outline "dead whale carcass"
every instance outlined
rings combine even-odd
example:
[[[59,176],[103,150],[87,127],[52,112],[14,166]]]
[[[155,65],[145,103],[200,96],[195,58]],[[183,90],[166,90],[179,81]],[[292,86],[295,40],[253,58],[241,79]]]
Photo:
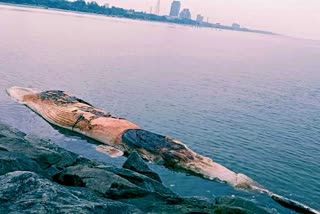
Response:
[[[177,140],[150,132],[142,129],[137,125],[123,118],[117,117],[103,110],[94,107],[90,104],[80,99],[70,95],[62,91],[42,91],[28,88],[12,87],[7,90],[9,95],[18,101],[24,104],[37,113],[49,122],[55,125],[80,133],[121,151],[128,154],[135,149],[145,159],[174,168],[182,169],[201,176],[208,179],[226,182],[232,186],[247,189],[256,184],[251,179],[242,174],[238,174],[217,163],[214,162],[209,158],[200,155],[194,152],[183,143]]]
[[[210,180],[214,180],[227,183],[234,187],[250,190],[256,190],[266,193],[279,203],[294,210],[319,214],[319,212],[300,203],[275,194],[267,190],[262,188],[255,182],[244,174],[236,173],[206,157],[196,153],[190,149],[183,143],[175,139],[150,132],[142,129],[137,125],[123,118],[117,117],[103,110],[96,108],[90,104],[76,97],[70,95],[62,91],[53,90],[49,91],[43,91],[30,88],[14,87],[7,89],[7,93],[16,100],[24,104],[37,113],[49,122],[55,125],[77,132],[94,139],[106,145],[107,146],[99,146],[97,150],[105,151],[109,154],[116,156],[116,155],[129,154],[133,151],[137,151],[144,159],[168,166],[168,167],[183,170]]]

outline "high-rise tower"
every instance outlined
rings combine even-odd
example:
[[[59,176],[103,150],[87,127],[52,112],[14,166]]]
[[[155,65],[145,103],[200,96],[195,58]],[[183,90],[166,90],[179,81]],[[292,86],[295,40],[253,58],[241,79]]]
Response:
[[[179,17],[182,19],[191,19],[191,13],[189,9],[186,8],[182,10]]]
[[[171,8],[169,16],[176,17],[178,17],[180,11],[181,5],[180,1],[173,1],[171,5]]]
[[[158,0],[157,3],[155,10],[155,14],[158,15],[160,14],[160,0]]]

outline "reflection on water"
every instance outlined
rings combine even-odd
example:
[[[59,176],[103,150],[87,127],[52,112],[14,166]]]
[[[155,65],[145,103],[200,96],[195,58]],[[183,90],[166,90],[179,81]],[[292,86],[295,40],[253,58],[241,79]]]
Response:
[[[1,121],[29,134],[33,134],[52,141],[63,147],[87,157],[121,166],[125,158],[109,158],[95,151],[95,142],[81,136],[52,126],[25,107],[10,100],[3,89],[14,85],[26,87],[66,90],[96,106],[128,119],[151,131],[174,137],[181,140],[194,150],[211,158],[235,171],[245,173],[272,191],[302,202],[319,209],[320,193],[320,116],[320,72],[320,44],[316,42],[297,40],[283,37],[195,28],[104,17],[24,8],[17,10],[7,6],[0,6],[0,107]],[[178,192],[187,195],[203,195],[209,197],[222,194],[239,194],[257,201],[261,201],[284,212],[287,210],[281,208],[264,196],[236,191],[226,185],[219,184],[165,169],[151,164],[161,175],[166,184]]]

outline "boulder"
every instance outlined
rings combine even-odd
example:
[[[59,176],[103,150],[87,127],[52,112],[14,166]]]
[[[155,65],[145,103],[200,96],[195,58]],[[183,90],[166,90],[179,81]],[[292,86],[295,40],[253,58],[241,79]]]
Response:
[[[136,151],[132,152],[126,161],[123,165],[123,169],[124,168],[137,172],[146,176],[161,183],[162,182],[159,175],[151,170],[145,162]]]
[[[65,150],[56,146],[52,143],[45,141],[34,136],[29,136],[17,130],[11,128],[7,126],[0,123],[0,151],[9,152],[6,154],[12,153],[24,155],[24,160],[19,164],[20,166],[23,161],[24,165],[32,160],[38,165],[35,170],[39,167],[44,171],[47,176],[50,177],[62,171],[64,167],[69,166],[74,164],[78,161],[82,161],[82,158],[75,154],[71,152]],[[19,168],[19,170],[30,170],[27,168]],[[82,162],[88,162],[86,159]],[[25,159],[28,158],[28,161]]]
[[[0,146],[6,150],[6,151],[11,152],[21,153],[27,156],[35,161],[39,164],[41,168],[45,169],[58,162],[62,159],[62,155],[54,151],[44,147],[40,146],[31,145],[26,139],[22,138],[10,138],[6,137],[1,139]]]
[[[21,132],[0,123],[0,213],[142,213],[246,213],[275,213],[252,201],[236,197],[219,197],[212,200],[201,197],[181,197],[162,184],[159,176],[149,168],[139,155],[133,152],[124,165],[124,168],[118,168],[110,165],[89,160],[66,150],[58,147],[52,143],[33,136],[28,136]]]
[[[40,174],[45,174],[38,164],[38,163],[24,155],[24,154],[12,152],[2,151],[0,149],[0,175],[3,175],[9,172],[18,171],[33,171]]]
[[[72,190],[54,183],[32,172],[20,171],[16,171],[0,176],[0,213],[38,213],[42,214],[53,213],[127,213],[142,213],[140,210],[131,205],[98,197],[91,194],[91,193],[81,189],[76,189]]]
[[[55,176],[54,175],[54,180],[61,184],[71,186],[79,186],[86,187],[107,198],[129,198],[141,196],[148,194],[149,192],[145,190],[123,178],[114,173],[108,171],[104,169],[97,168],[90,166],[77,165],[79,166],[72,166],[68,167],[62,172]]]
[[[217,197],[215,200],[215,204],[218,208],[219,206],[221,210],[224,210],[224,212],[221,211],[221,213],[225,213],[226,210],[232,208],[242,210],[242,212],[256,214],[254,213],[265,214],[270,213],[270,210],[269,210],[261,205],[258,205],[256,202],[245,199],[240,197],[230,196],[225,196],[221,197]]]
[[[159,182],[146,176],[133,171],[126,169],[117,168],[112,166],[99,166],[101,167],[108,171],[113,173],[127,180],[132,183],[149,192],[150,193],[154,193],[162,195],[165,197],[170,196],[176,196],[176,194],[170,189]]]
[[[186,214],[192,213],[211,214],[265,214],[270,213],[275,214],[279,213],[277,211],[268,209],[264,207],[260,204],[238,197],[230,197],[235,199],[234,203],[226,199],[229,197],[224,197],[210,200],[210,199],[203,197],[183,197],[179,196],[175,197],[173,196],[165,198],[158,197],[154,195],[149,195],[142,198],[129,199],[120,201],[132,204],[140,208],[143,212],[150,213],[182,213]]]

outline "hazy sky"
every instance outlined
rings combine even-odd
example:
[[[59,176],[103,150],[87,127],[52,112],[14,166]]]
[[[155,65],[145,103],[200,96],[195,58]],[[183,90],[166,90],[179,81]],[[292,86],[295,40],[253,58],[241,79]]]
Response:
[[[236,22],[247,28],[251,28],[270,31],[296,37],[320,40],[320,0],[181,0],[182,8],[190,8],[193,20],[197,14],[201,14],[204,16],[209,18],[209,22],[225,24],[229,25]],[[154,9],[158,0],[95,0],[100,4],[108,3],[112,6],[116,6],[126,8],[131,8],[140,11],[150,11],[151,5]],[[160,0],[161,2],[160,13],[163,15],[168,15],[172,0]]]

